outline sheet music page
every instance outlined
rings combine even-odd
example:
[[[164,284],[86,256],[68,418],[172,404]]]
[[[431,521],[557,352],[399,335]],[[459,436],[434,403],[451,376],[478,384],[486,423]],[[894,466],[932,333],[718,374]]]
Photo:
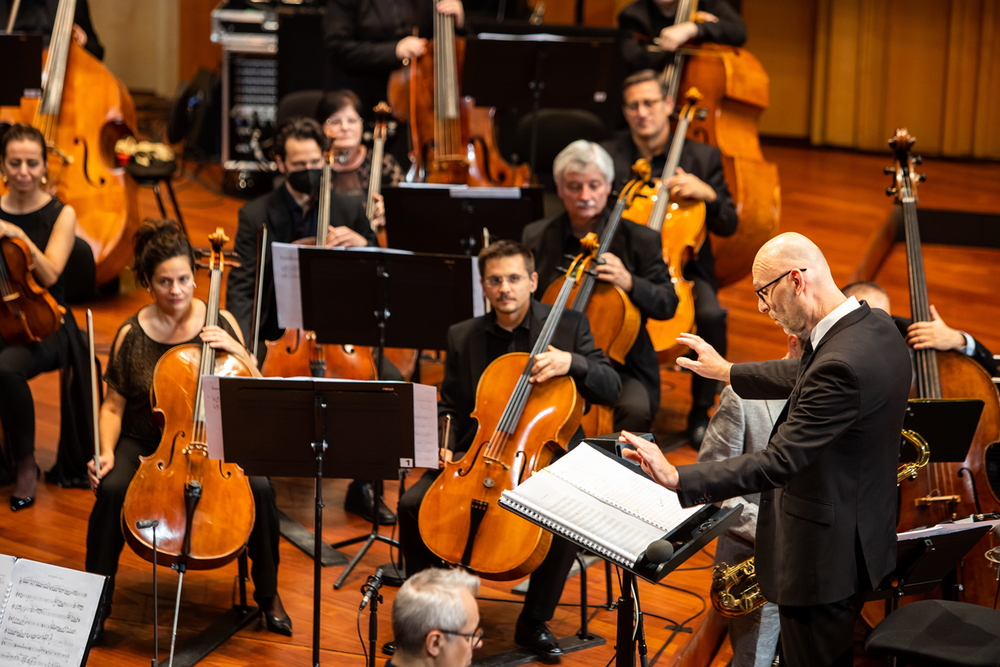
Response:
[[[3,617],[0,621],[0,667],[31,665],[42,667],[63,667],[81,664],[100,599],[105,577],[37,562],[20,559],[15,563],[11,576],[13,584]]]
[[[542,471],[557,476],[585,493],[638,518],[655,527],[663,534],[667,533],[699,510],[700,506],[685,508],[681,507],[676,493],[659,485],[652,481],[609,459],[588,444],[582,443],[571,452]]]
[[[283,243],[272,243],[272,251],[273,269],[276,301],[278,314],[278,323],[281,328],[287,328],[302,329],[302,307],[299,260],[298,253],[301,246]]]
[[[10,576],[13,567],[17,559],[12,556],[0,554],[0,610],[2,610],[7,587],[11,581]],[[0,611],[0,619],[2,619],[2,611]]]
[[[401,459],[399,467],[438,468],[438,460],[437,397],[437,391],[435,387],[421,384],[413,384],[414,443],[415,461],[408,461],[411,465],[404,465],[406,461]]]
[[[224,451],[222,422],[221,417],[221,400],[219,380],[219,376],[213,375],[204,375],[202,379],[204,415],[206,434],[206,442],[209,459],[225,460]]]

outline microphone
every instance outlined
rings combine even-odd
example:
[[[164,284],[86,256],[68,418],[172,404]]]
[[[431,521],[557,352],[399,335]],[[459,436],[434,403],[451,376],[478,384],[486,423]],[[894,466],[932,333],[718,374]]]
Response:
[[[650,543],[645,552],[645,557],[650,563],[657,564],[661,564],[667,562],[674,555],[674,547],[672,543],[666,540],[661,539]]]
[[[364,595],[359,608],[359,612],[363,610],[368,604],[378,593],[378,591],[382,584],[383,568],[379,567],[374,574],[370,576],[367,582],[362,588]]]
[[[149,520],[138,521],[136,524],[136,529],[155,528],[158,526],[158,520],[153,519]]]

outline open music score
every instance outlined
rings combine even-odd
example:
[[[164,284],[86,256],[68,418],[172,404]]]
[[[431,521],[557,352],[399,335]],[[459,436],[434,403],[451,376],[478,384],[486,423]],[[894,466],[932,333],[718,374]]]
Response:
[[[107,577],[0,554],[0,667],[14,666],[63,667],[83,664]]]

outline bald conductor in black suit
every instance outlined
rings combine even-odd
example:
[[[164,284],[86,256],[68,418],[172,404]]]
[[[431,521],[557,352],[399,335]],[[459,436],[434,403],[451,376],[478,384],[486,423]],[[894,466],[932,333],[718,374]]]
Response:
[[[759,297],[758,307],[786,331],[808,341],[803,359],[731,364],[696,336],[684,335],[681,340],[698,354],[697,360],[683,358],[677,362],[704,376],[729,381],[743,399],[788,399],[764,451],[716,462],[673,468],[656,446],[627,434],[623,438],[637,448],[627,454],[663,485],[677,490],[682,506],[713,502],[761,490],[755,557],[757,577],[764,597],[780,606],[782,665],[852,665],[853,627],[867,591],[875,588],[896,563],[896,476],[901,428],[910,384],[910,364],[907,346],[889,315],[841,294],[819,249],[802,235],[785,233],[763,245],[753,264],[753,283]]]

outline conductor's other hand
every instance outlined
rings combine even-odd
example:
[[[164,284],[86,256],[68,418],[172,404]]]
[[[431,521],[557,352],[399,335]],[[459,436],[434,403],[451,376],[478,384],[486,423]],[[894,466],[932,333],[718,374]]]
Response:
[[[657,445],[626,431],[622,431],[619,439],[623,444],[630,445],[635,449],[622,449],[622,455],[630,461],[640,464],[643,470],[653,478],[660,485],[670,489],[677,489],[679,485],[679,478],[676,467],[669,463]]]
[[[733,364],[724,359],[714,348],[697,335],[683,333],[677,339],[677,343],[688,346],[698,355],[696,359],[681,357],[677,359],[677,364],[709,379],[721,380],[728,383],[730,379],[730,371]]]

